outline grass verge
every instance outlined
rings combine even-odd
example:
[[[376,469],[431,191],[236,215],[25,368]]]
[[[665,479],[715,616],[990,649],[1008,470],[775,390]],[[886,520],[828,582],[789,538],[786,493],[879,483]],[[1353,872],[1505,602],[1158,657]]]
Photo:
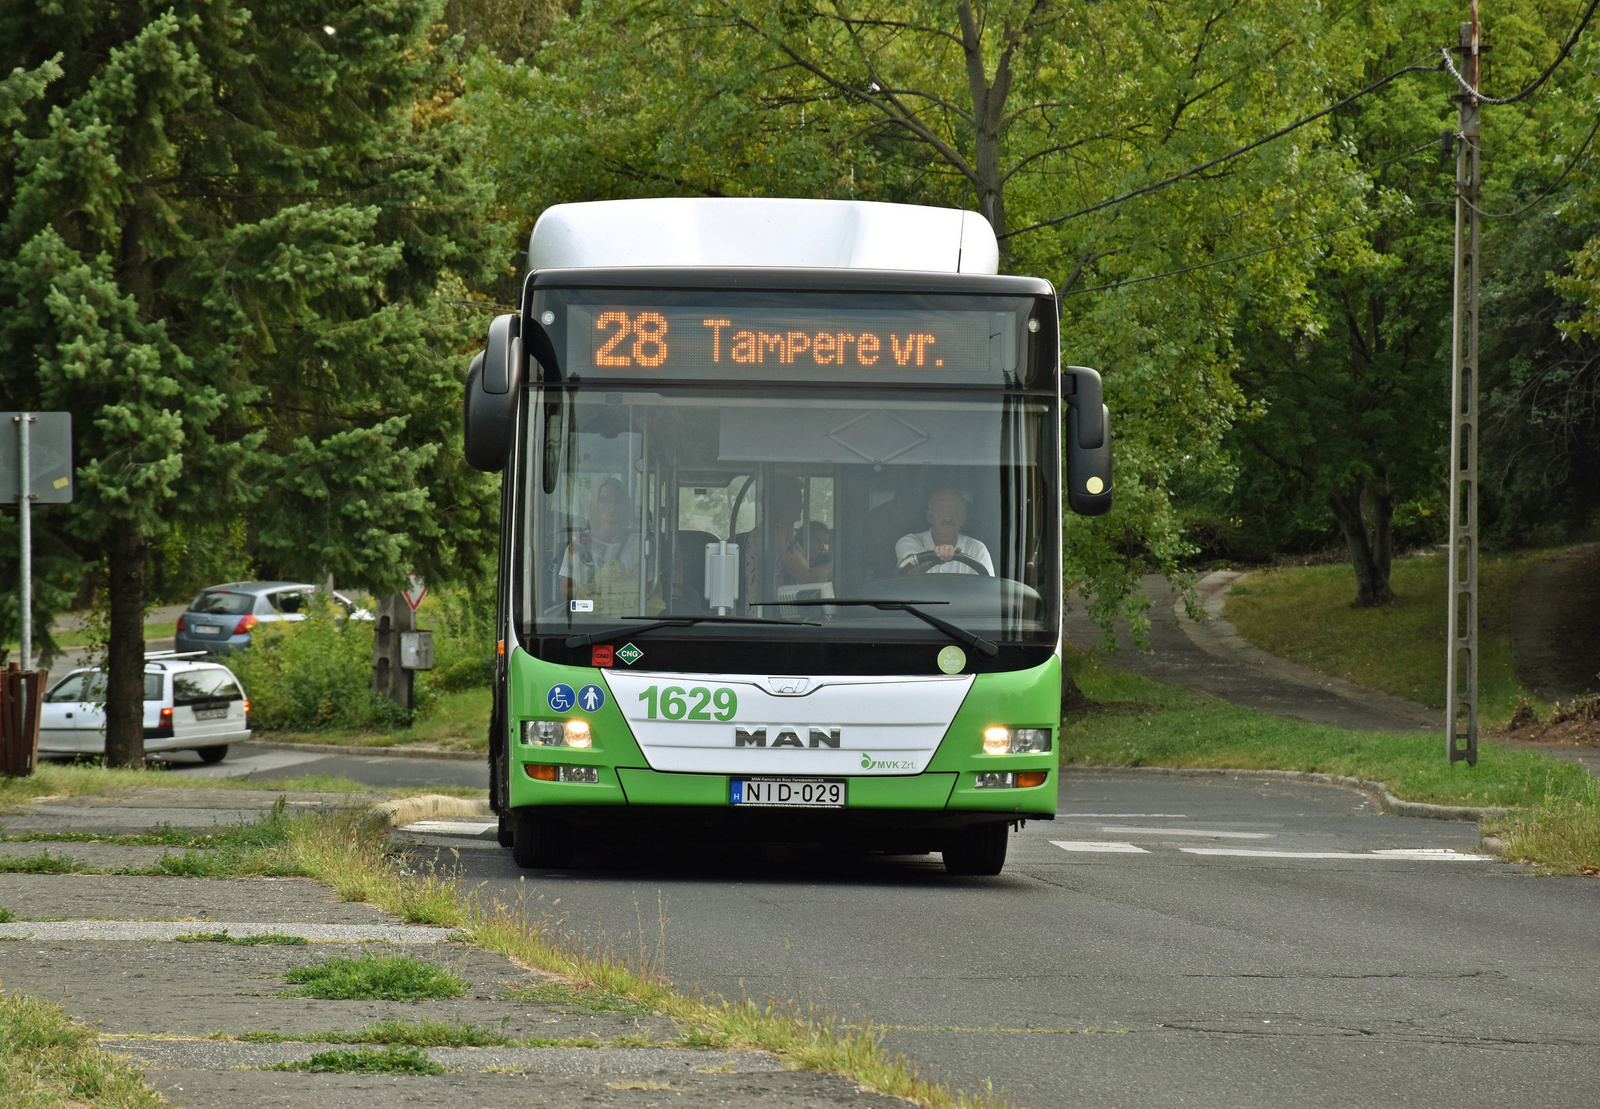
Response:
[[[1600,785],[1581,767],[1528,751],[1507,749],[1488,741],[1480,742],[1478,767],[1445,761],[1443,736],[1426,733],[1388,734],[1346,730],[1287,719],[1228,704],[1206,695],[1165,685],[1111,667],[1096,657],[1080,655],[1070,661],[1076,681],[1101,708],[1063,721],[1061,737],[1062,764],[1303,770],[1384,781],[1395,795],[1408,800],[1451,805],[1529,808],[1600,807]]]
[[[452,751],[487,751],[487,736],[492,697],[488,688],[441,693],[435,697],[426,717],[416,720],[410,727],[395,727],[381,730],[363,729],[330,729],[306,732],[286,731],[262,732],[260,736],[273,742],[325,744],[362,747],[423,746]]]
[[[445,1072],[445,1068],[434,1062],[418,1047],[403,1048],[391,1047],[381,1051],[362,1049],[338,1049],[314,1054],[308,1061],[273,1063],[257,1069],[264,1070],[297,1071],[320,1073],[400,1074],[407,1075],[437,1075]]]
[[[573,989],[600,998],[622,998],[645,1010],[669,1015],[682,1030],[679,1046],[771,1051],[789,1067],[839,1073],[864,1087],[932,1109],[998,1109],[1007,1102],[991,1093],[971,1094],[917,1076],[903,1057],[884,1048],[882,1030],[864,1021],[846,1021],[835,1011],[814,1002],[807,1006],[768,998],[761,1005],[747,997],[732,1001],[681,992],[663,976],[643,947],[635,956],[592,950],[521,898],[511,903],[482,896],[450,873],[433,870],[416,871],[387,854],[382,837],[358,821],[307,818],[297,822],[291,845],[297,861],[346,900],[365,901],[410,920],[457,928],[469,943],[565,978]]]
[[[1342,730],[1269,715],[1115,669],[1092,654],[1070,658],[1073,675],[1097,708],[1061,722],[1061,761],[1063,765],[1203,767],[1313,771],[1383,781],[1395,795],[1408,800],[1453,805],[1514,808],[1522,811],[1484,822],[1483,832],[1507,840],[1512,858],[1541,866],[1554,873],[1600,875],[1600,784],[1581,767],[1526,750],[1511,750],[1488,740],[1480,740],[1478,767],[1444,761],[1442,736],[1424,733],[1386,734]]]
[[[282,977],[299,988],[279,992],[281,997],[306,997],[329,1000],[368,1000],[415,1001],[459,997],[470,987],[470,983],[449,973],[434,963],[405,956],[366,954],[354,959],[341,956],[328,957],[319,963],[292,968]]]
[[[386,796],[404,796],[437,793],[474,799],[486,797],[486,790],[447,786],[385,788],[380,791],[348,779],[322,775],[283,779],[249,781],[242,778],[197,777],[157,768],[140,770],[114,769],[83,762],[64,763],[42,762],[33,775],[26,777],[0,777],[0,806],[151,787],[346,792],[379,792]]]
[[[1225,616],[1248,642],[1267,652],[1355,683],[1441,708],[1445,696],[1447,560],[1441,553],[1395,561],[1390,578],[1397,600],[1381,607],[1356,609],[1349,606],[1356,593],[1352,568],[1347,564],[1272,569],[1255,572],[1229,592]],[[1532,699],[1516,677],[1510,646],[1510,615],[1515,588],[1527,570],[1553,552],[1535,551],[1484,556],[1479,565],[1479,707],[1484,725],[1503,726],[1522,698]]]
[[[355,1032],[338,1031],[286,1034],[274,1032],[253,1032],[232,1036],[219,1035],[212,1038],[248,1042],[280,1043],[285,1042],[311,1042],[345,1044],[405,1045],[420,1047],[458,1047],[541,1046],[552,1041],[520,1041],[493,1030],[459,1022],[437,1021],[425,1018],[419,1023],[392,1020],[370,1024]]]
[[[29,1109],[90,1104],[107,1109],[159,1109],[167,1103],[143,1081],[138,1070],[121,1062],[97,1045],[94,1032],[75,1022],[56,1004],[17,993],[0,997],[0,1102],[10,1109]]]
[[[302,937],[273,933],[253,934],[240,937],[230,936],[225,928],[222,932],[206,933],[188,933],[174,937],[177,942],[193,943],[198,942],[221,943],[246,946],[269,945],[288,945],[299,946],[308,945],[309,941]]]

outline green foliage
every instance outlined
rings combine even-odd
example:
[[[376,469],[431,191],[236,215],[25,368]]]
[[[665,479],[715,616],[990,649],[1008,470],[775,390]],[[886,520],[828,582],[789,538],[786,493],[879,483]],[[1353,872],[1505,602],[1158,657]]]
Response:
[[[356,960],[336,955],[318,964],[293,968],[284,975],[286,980],[297,985],[297,989],[283,991],[279,996],[342,1000],[420,1001],[461,996],[471,984],[426,960],[400,956],[364,954]]]
[[[1478,765],[1449,764],[1443,756],[1441,735],[1431,732],[1388,734],[1350,731],[1274,716],[1226,704],[1202,694],[1156,683],[1087,658],[1073,663],[1074,674],[1088,696],[1101,704],[1097,710],[1063,719],[1061,750],[1062,765],[1210,767],[1312,771],[1384,782],[1396,796],[1412,801],[1471,806],[1561,807],[1595,803],[1595,781],[1583,767],[1527,751],[1509,750],[1487,740],[1480,743]]]
[[[425,1018],[419,1023],[391,1020],[369,1024],[357,1032],[338,1031],[303,1034],[288,1034],[273,1032],[251,1032],[233,1038],[247,1042],[305,1042],[375,1044],[394,1044],[424,1047],[483,1047],[512,1045],[517,1042],[499,1032],[458,1021],[448,1022]]]
[[[16,921],[16,915],[2,906],[0,906],[0,923],[10,923]]]
[[[161,1109],[167,1102],[143,1082],[138,1068],[119,1061],[97,1045],[95,1030],[76,1022],[58,1005],[17,992],[0,996],[0,1092],[8,1109],[54,1109],[59,1106],[92,1104],[97,1109]]]
[[[403,712],[390,700],[371,691],[374,622],[342,618],[325,602],[311,605],[305,621],[260,623],[252,630],[251,646],[228,660],[251,701],[252,725],[267,730],[285,729],[305,731],[328,727],[362,728],[403,722]]]
[[[496,582],[491,577],[460,587],[429,594],[420,613],[433,630],[435,668],[421,677],[430,694],[489,688],[493,676],[495,657]]]
[[[71,855],[61,854],[52,855],[47,849],[37,855],[27,856],[10,856],[0,857],[0,873],[66,874],[89,869],[76,861]]]
[[[391,1047],[382,1051],[338,1049],[316,1053],[308,1061],[271,1064],[260,1069],[322,1073],[401,1074],[416,1075],[435,1075],[444,1073],[444,1068],[430,1059],[419,1047]]]
[[[115,761],[135,761],[140,747],[136,691],[145,563],[237,566],[221,533],[248,519],[249,555],[262,573],[315,580],[327,572],[387,590],[413,570],[436,582],[479,572],[493,543],[494,482],[461,464],[458,411],[468,324],[436,294],[475,281],[491,258],[477,189],[460,170],[453,111],[455,43],[435,35],[441,0],[194,2],[161,7],[20,0],[0,9],[0,73],[0,114],[9,120],[0,159],[0,390],[16,406],[73,413],[78,466],[75,504],[40,514],[45,538],[110,571],[111,682],[107,743]],[[41,568],[56,575],[70,560],[55,556]],[[60,604],[62,591],[45,588],[39,603]]]
[[[525,228],[552,202],[654,195],[786,195],[976,206],[1005,237],[1005,269],[1051,277],[1064,291],[1064,360],[1103,368],[1117,438],[1118,506],[1103,520],[1069,520],[1065,546],[1068,578],[1091,588],[1098,617],[1142,607],[1131,590],[1149,566],[1171,571],[1190,551],[1168,493],[1182,475],[1224,485],[1230,476],[1220,442],[1244,400],[1234,382],[1236,322],[1247,306],[1288,329],[1309,323],[1316,309],[1305,283],[1317,258],[1360,247],[1341,230],[1363,190],[1349,181],[1349,155],[1317,124],[1220,170],[1125,204],[1046,227],[1032,226],[1199,164],[1289,120],[1355,84],[1362,45],[1347,21],[1304,5],[1110,2],[1093,6],[1022,2],[794,6],[717,0],[597,0],[557,26],[535,66],[479,55],[468,73],[464,112],[482,170],[505,217]],[[1201,268],[1161,282],[1143,279],[1195,265]]]

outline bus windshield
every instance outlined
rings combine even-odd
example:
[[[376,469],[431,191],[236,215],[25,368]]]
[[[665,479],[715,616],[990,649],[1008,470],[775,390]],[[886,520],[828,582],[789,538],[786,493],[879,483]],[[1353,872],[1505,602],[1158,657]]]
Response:
[[[672,632],[684,639],[939,643],[949,638],[903,610],[792,602],[875,599],[927,603],[929,613],[997,643],[1055,646],[1058,626],[1059,578],[1055,425],[1048,398],[1000,392],[766,385],[756,390],[712,383],[654,388],[628,385],[549,388],[529,405],[520,502],[516,615],[523,636],[574,635],[624,626],[629,619],[717,615],[794,623],[701,623]]]

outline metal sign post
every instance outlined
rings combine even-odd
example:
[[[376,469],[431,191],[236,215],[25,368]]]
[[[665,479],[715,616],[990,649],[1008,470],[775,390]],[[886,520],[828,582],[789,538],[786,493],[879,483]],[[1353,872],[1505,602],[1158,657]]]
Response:
[[[1457,159],[1451,406],[1448,579],[1449,589],[1447,644],[1447,753],[1450,764],[1463,759],[1476,766],[1478,741],[1478,615],[1477,598],[1478,568],[1477,530],[1478,512],[1478,349],[1479,220],[1476,208],[1480,193],[1480,105],[1476,96],[1465,93],[1459,95],[1459,145]],[[1479,89],[1480,28],[1475,0],[1470,23],[1460,25],[1458,53],[1462,55],[1472,90]]]
[[[17,502],[19,509],[20,552],[19,583],[21,668],[28,671],[32,660],[31,509],[35,503],[70,503],[73,496],[71,457],[71,415],[64,412],[52,413],[0,412],[0,502]]]

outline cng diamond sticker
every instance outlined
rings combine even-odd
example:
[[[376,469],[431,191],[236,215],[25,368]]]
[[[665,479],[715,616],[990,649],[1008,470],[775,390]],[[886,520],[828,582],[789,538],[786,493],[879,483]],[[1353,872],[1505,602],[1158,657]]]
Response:
[[[643,656],[643,651],[630,642],[617,650],[614,656],[630,666]]]

